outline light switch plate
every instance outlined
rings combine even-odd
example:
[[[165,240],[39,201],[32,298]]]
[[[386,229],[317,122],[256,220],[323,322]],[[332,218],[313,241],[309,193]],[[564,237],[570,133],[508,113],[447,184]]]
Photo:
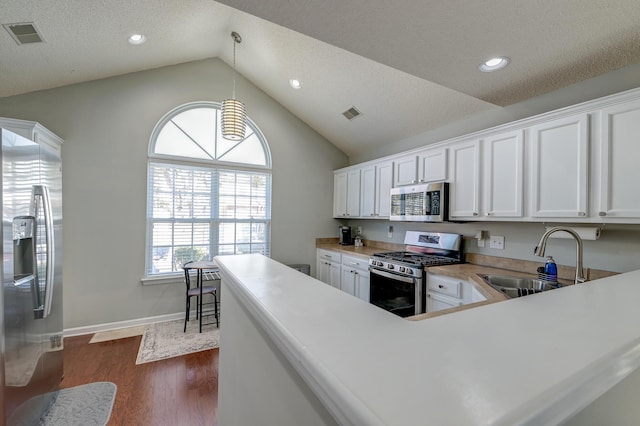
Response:
[[[505,237],[503,236],[491,236],[489,246],[494,249],[504,250]]]

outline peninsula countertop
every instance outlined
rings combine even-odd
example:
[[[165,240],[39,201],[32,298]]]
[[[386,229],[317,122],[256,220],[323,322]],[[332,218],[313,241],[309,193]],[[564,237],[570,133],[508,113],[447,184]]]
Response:
[[[504,301],[421,321],[407,321],[261,255],[216,256],[227,288],[242,299],[247,309],[288,360],[300,360],[292,364],[302,377],[312,377],[308,385],[329,401],[328,407],[341,424],[377,424],[381,425],[436,424],[511,425],[518,424],[557,424],[572,416],[640,365],[640,311],[636,308],[640,295],[640,270],[535,295]]]

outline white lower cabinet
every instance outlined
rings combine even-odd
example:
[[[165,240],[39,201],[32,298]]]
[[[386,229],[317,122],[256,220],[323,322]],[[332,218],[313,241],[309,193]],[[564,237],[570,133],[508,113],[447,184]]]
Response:
[[[317,260],[316,277],[317,279],[334,287],[340,289],[341,283],[341,254],[330,250],[318,249],[317,252]]]
[[[343,255],[342,258],[341,290],[368,302],[370,301],[370,278],[368,268],[368,260],[358,257]]]
[[[321,249],[317,249],[317,279],[334,287],[368,302],[370,301],[370,277],[368,267],[368,259],[357,256],[344,255],[336,251]]]
[[[468,281],[445,276],[427,273],[427,311],[428,313],[460,306],[481,301],[487,299],[476,289],[474,284]]]
[[[427,292],[427,312],[434,312],[459,306],[463,305],[461,300],[449,297],[433,292]]]

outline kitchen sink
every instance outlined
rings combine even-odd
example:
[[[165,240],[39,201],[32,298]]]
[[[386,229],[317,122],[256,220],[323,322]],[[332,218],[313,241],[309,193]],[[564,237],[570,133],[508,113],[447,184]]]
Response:
[[[540,280],[535,277],[512,276],[506,275],[479,275],[487,284],[511,298],[519,297],[553,289],[558,287],[555,285],[546,281]]]

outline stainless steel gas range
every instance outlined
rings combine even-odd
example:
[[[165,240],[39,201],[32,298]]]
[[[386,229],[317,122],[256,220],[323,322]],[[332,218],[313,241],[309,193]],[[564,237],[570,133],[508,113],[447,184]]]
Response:
[[[408,231],[405,235],[405,251],[383,252],[374,254],[369,258],[370,281],[370,302],[379,307],[402,317],[406,317],[426,312],[426,267],[462,263],[463,259],[462,244],[462,235],[457,234],[414,231]]]

